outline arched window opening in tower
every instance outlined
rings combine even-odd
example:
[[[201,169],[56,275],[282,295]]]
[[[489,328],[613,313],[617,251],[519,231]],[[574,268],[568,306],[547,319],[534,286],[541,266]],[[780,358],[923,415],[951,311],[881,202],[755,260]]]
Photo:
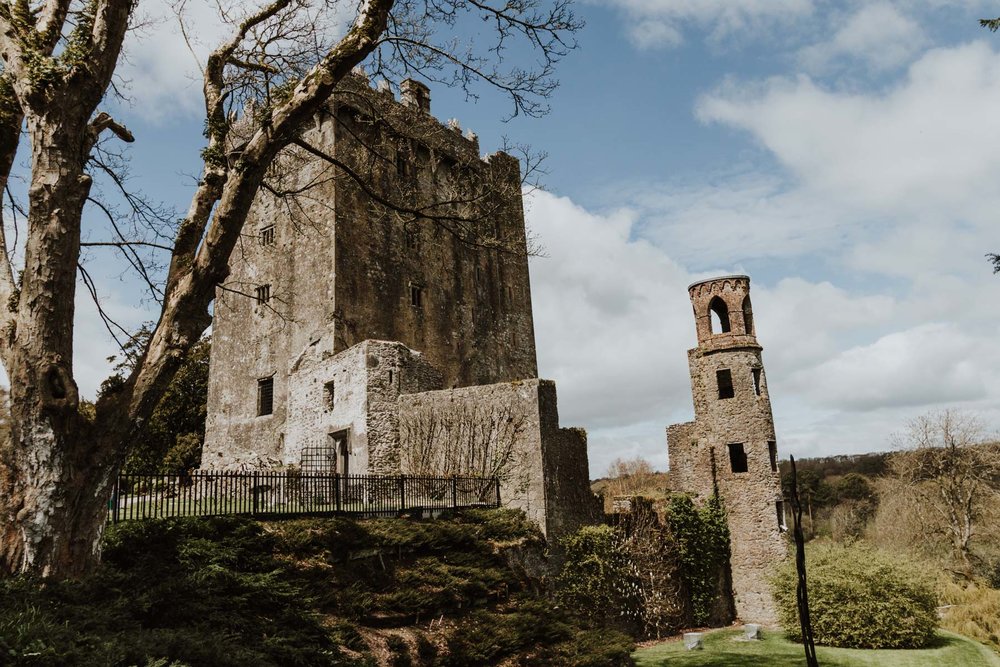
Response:
[[[757,396],[761,396],[762,378],[762,368],[752,368],[752,380],[754,391]]]
[[[733,443],[727,445],[729,451],[729,455],[732,473],[744,473],[748,472],[747,455],[743,443]]]
[[[776,443],[775,441],[768,441],[769,458],[772,472],[778,472],[778,465]]]
[[[751,303],[749,295],[744,298],[742,305],[745,333],[749,335],[754,335],[754,327]]]
[[[710,301],[709,305],[711,324],[711,333],[728,333],[731,329],[728,308],[726,304],[720,297],[716,296]]]
[[[719,399],[730,399],[734,397],[734,388],[732,380],[732,375],[730,369],[722,369],[716,371],[717,378],[718,396]]]

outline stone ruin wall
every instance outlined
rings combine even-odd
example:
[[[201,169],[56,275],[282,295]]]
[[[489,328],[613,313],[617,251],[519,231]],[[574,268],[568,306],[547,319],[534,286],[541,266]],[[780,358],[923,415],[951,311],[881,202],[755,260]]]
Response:
[[[506,460],[497,473],[501,478],[501,497],[505,505],[521,509],[550,536],[565,534],[586,523],[594,523],[600,513],[597,501],[590,492],[585,433],[581,429],[559,428],[555,386],[550,380],[526,380],[400,396],[400,438],[402,473],[409,474],[447,475],[455,472],[454,456],[466,455],[470,442],[489,457]],[[494,474],[490,463],[468,474]]]

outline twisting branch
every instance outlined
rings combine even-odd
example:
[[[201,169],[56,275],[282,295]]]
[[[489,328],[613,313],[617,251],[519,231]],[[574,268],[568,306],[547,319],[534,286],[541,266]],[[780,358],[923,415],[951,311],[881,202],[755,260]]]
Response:
[[[116,330],[128,339],[132,337],[128,331],[109,316],[104,309],[97,290],[96,284],[93,279],[82,264],[78,264],[77,268],[104,325],[114,341],[123,352],[126,350],[125,345],[119,338]]]

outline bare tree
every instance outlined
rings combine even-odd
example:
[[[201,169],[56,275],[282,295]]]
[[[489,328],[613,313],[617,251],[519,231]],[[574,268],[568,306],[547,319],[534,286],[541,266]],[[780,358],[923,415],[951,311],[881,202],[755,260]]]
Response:
[[[649,490],[654,481],[654,471],[651,464],[645,459],[641,457],[627,460],[620,458],[614,460],[609,466],[607,476],[609,480],[606,495],[612,496],[637,495]]]
[[[565,0],[521,0],[496,5],[473,0],[342,0],[356,13],[348,28],[337,33],[322,31],[321,13],[336,8],[334,0],[271,0],[217,4],[233,32],[202,64],[207,145],[202,152],[203,170],[185,216],[173,230],[158,229],[152,238],[134,239],[123,233],[107,243],[134,262],[162,309],[149,341],[126,381],[98,399],[94,416],[84,416],[72,368],[76,277],[81,262],[83,214],[86,208],[101,205],[92,192],[96,178],[122,186],[109,145],[135,139],[125,127],[99,108],[111,88],[126,32],[136,19],[136,0],[0,0],[0,184],[7,190],[18,150],[28,153],[27,201],[4,207],[18,238],[0,234],[0,356],[11,382],[11,439],[0,445],[0,572],[65,577],[86,573],[99,559],[99,544],[115,474],[176,370],[210,322],[209,305],[229,274],[229,260],[240,241],[243,225],[260,190],[277,187],[269,181],[277,165],[294,151],[314,152],[302,139],[304,129],[358,64],[390,82],[409,74],[461,86],[472,95],[476,81],[501,89],[512,102],[512,113],[543,114],[555,64],[574,45],[570,40],[579,25]],[[486,19],[493,37],[464,41],[451,31],[468,17]],[[138,247],[164,251],[165,275],[160,279],[143,264]],[[334,173],[374,192],[363,173],[330,155]],[[155,223],[156,209],[124,193],[126,209]],[[414,204],[384,196],[378,204],[411,215]],[[507,58],[516,47],[532,49],[531,58]],[[460,226],[462,216],[442,216],[440,224]],[[105,208],[110,227],[116,228],[116,211]],[[84,273],[84,282],[95,298],[97,287]],[[421,216],[429,202],[418,202]]]
[[[402,469],[409,474],[435,476],[470,476],[499,479],[508,489],[516,493],[524,493],[531,478],[524,446],[529,424],[526,416],[513,400],[509,399],[496,404],[473,402],[458,402],[450,409],[407,411],[400,416],[400,430]]]
[[[924,549],[933,549],[936,542],[945,547],[960,574],[971,576],[975,569],[977,557],[974,549],[985,527],[983,523],[1000,502],[1000,446],[985,442],[982,424],[972,416],[951,410],[923,415],[911,421],[905,433],[896,439],[901,449],[889,458],[889,474],[880,489],[880,495],[888,501],[881,512],[906,512],[910,517],[892,516],[890,522],[915,528],[909,541],[919,542]]]

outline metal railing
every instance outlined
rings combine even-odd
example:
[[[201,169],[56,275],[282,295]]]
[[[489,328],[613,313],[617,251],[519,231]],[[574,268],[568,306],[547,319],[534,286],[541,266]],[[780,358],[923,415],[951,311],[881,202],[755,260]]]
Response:
[[[364,517],[391,516],[404,512],[433,513],[440,510],[500,506],[500,486],[497,478],[357,475],[306,473],[295,471],[226,472],[199,471],[181,475],[149,475],[122,473],[118,478],[109,507],[110,521],[187,516],[243,515],[273,518],[284,516],[337,515]]]

